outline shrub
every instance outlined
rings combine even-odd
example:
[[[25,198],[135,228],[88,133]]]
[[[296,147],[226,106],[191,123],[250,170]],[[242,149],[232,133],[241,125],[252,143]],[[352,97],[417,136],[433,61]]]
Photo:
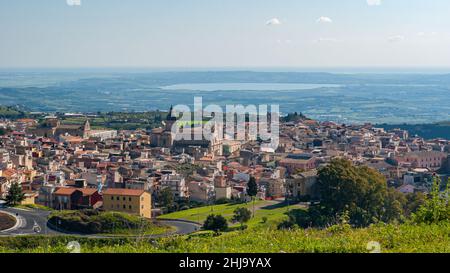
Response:
[[[450,183],[447,183],[446,191],[442,192],[440,190],[441,182],[439,178],[435,178],[434,181],[432,190],[428,198],[426,199],[424,204],[419,208],[417,212],[412,215],[412,221],[419,224],[422,223],[428,224],[437,223],[450,220],[450,204],[449,200],[450,194]]]
[[[215,203],[216,205],[225,204],[231,203],[231,200],[230,200],[226,198],[220,198],[216,200]]]
[[[228,228],[228,224],[226,219],[221,215],[216,215],[212,214],[208,216],[203,225],[203,228],[206,230],[211,230],[215,232],[215,233],[219,233],[221,231],[226,231]]]
[[[288,220],[284,220],[280,223],[278,224],[277,228],[280,230],[292,230],[298,227],[297,226],[291,219]]]
[[[84,233],[88,234],[103,233],[114,233],[118,231],[144,229],[148,229],[153,226],[151,222],[146,219],[141,218],[137,216],[114,212],[99,212],[95,210],[84,210],[82,211],[75,211],[55,212],[50,215],[49,222],[55,226],[63,229],[67,231]]]

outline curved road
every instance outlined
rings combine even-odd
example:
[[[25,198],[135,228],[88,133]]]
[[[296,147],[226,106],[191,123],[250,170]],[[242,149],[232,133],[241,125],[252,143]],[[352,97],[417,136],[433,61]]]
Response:
[[[0,231],[0,236],[38,235],[69,235],[93,238],[117,238],[121,236],[92,235],[66,233],[60,232],[48,227],[47,222],[48,215],[52,212],[41,210],[28,210],[13,208],[0,208],[0,210],[16,216],[18,223],[14,229],[6,231]],[[164,234],[139,236],[145,238],[156,238],[177,235],[184,235],[192,233],[200,229],[200,225],[194,223],[181,221],[174,221],[158,220],[159,222],[176,228],[176,231]],[[134,236],[125,236],[129,238]]]

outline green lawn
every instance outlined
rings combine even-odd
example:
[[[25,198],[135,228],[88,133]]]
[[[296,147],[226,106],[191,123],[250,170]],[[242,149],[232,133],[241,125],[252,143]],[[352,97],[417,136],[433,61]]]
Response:
[[[235,209],[242,207],[244,207],[252,211],[253,206],[252,202],[244,204],[225,204],[209,206],[180,211],[163,215],[157,218],[176,219],[180,219],[203,223],[209,214],[219,214],[223,216],[228,220],[231,221]],[[267,217],[267,224],[278,222],[287,217],[285,214],[289,209],[300,207],[297,205],[287,207],[285,204],[278,204],[272,201],[265,201],[261,200],[259,201],[255,201],[255,216],[246,224],[250,227],[253,227],[261,225],[265,225],[262,218]]]
[[[270,225],[271,226],[275,225],[283,220],[289,217],[285,214],[291,209],[298,209],[302,207],[298,205],[292,205],[288,206],[285,204],[280,204],[272,205],[274,204],[269,204],[255,211],[255,215],[247,224],[249,227],[264,226]],[[263,220],[264,216],[268,222],[264,223],[263,224]]]
[[[44,206],[35,204],[28,204],[26,205],[19,205],[13,206],[16,208],[28,210],[34,210],[32,209],[41,210],[49,211],[53,211],[55,210],[49,207]]]

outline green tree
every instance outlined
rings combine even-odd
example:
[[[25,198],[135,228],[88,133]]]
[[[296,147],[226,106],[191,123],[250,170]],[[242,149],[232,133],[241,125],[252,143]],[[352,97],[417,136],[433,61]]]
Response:
[[[406,208],[407,204],[407,199],[404,194],[399,192],[392,188],[389,188],[386,197],[384,201],[384,206],[385,210],[381,220],[385,222],[403,221]]]
[[[441,185],[441,181],[437,176],[434,180],[432,190],[428,198],[426,199],[424,204],[419,208],[417,212],[412,215],[413,222],[418,223],[423,223],[430,224],[437,223],[443,221],[450,221],[450,204],[449,200],[450,196],[450,179],[446,188],[443,192],[440,191]]]
[[[234,210],[234,211],[233,221],[239,222],[241,225],[241,229],[245,228],[244,227],[244,223],[248,222],[250,219],[252,215],[251,211],[246,208],[242,207]]]
[[[7,129],[3,128],[0,128],[0,136],[6,135],[8,133]]]
[[[322,197],[321,202],[322,212],[329,217],[334,219],[346,211],[348,211],[351,224],[357,226],[366,226],[381,219],[385,211],[384,203],[387,196],[387,184],[384,176],[375,170],[365,166],[359,167],[353,166],[350,161],[341,159],[335,159],[327,166],[319,170],[318,178],[319,190]]]
[[[247,185],[247,194],[252,198],[253,216],[254,218],[255,212],[255,198],[257,194],[258,190],[258,185],[257,187],[256,179],[252,176],[251,176]]]
[[[157,198],[158,196],[158,203],[163,207],[169,208],[173,206],[174,204],[174,196],[170,188],[165,188],[160,191],[159,192]]]
[[[406,198],[405,213],[406,216],[411,216],[412,214],[417,212],[420,207],[424,205],[427,198],[425,194],[421,192],[415,192],[417,193],[412,193],[406,194]]]
[[[228,228],[228,224],[226,219],[221,215],[216,215],[212,214],[207,217],[208,218],[204,221],[203,228],[203,229],[207,230],[211,230],[215,232],[217,234],[221,231],[226,231]]]
[[[8,192],[5,199],[6,199],[7,204],[13,206],[17,205],[25,199],[25,196],[20,185],[17,183],[13,183],[8,191]]]

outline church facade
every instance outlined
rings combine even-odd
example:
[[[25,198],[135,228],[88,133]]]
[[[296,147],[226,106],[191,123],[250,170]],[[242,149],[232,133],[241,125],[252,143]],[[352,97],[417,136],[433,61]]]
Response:
[[[151,131],[151,146],[158,147],[170,148],[173,153],[186,153],[197,159],[208,155],[215,156],[221,156],[223,151],[223,142],[215,130],[211,138],[212,139],[207,139],[202,136],[202,139],[194,139],[193,135],[197,132],[202,135],[202,126],[198,127],[192,128],[192,138],[187,140],[186,139],[176,140],[176,136],[172,132],[172,126],[176,123],[177,119],[175,115],[173,115],[173,108],[171,107],[168,115],[164,122],[164,128],[156,128]]]

